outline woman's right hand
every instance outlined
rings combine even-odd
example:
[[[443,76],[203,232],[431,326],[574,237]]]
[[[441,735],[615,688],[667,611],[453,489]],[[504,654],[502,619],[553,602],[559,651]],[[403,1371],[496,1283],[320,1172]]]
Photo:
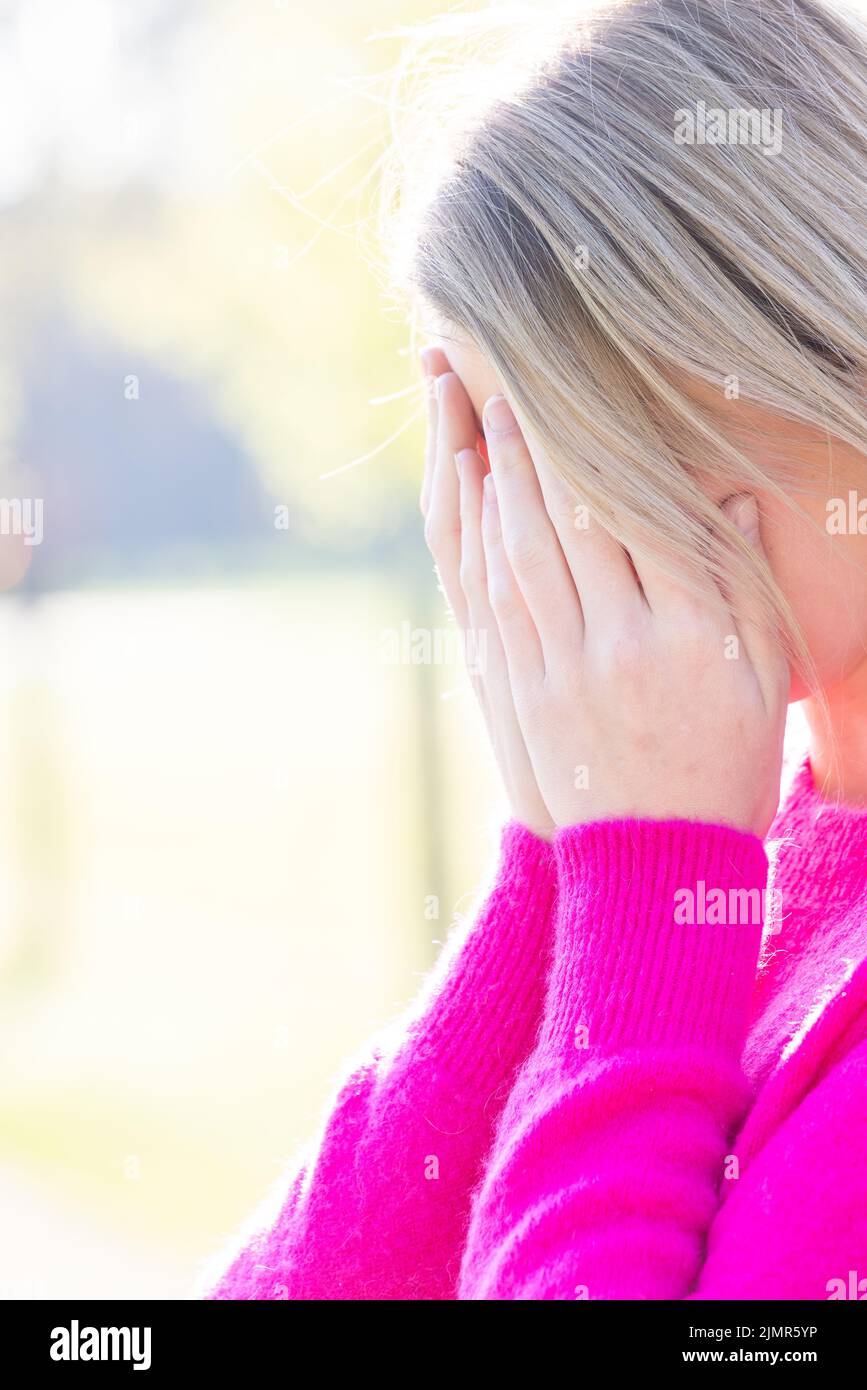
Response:
[[[428,394],[428,431],[421,508],[425,521],[425,538],[434,559],[443,590],[464,637],[468,673],[481,708],[514,818],[541,838],[550,839],[555,827],[538,787],[516,714],[504,651],[489,599],[481,529],[483,481],[487,466],[475,448],[479,432],[471,400],[441,348],[428,348],[421,353]]]

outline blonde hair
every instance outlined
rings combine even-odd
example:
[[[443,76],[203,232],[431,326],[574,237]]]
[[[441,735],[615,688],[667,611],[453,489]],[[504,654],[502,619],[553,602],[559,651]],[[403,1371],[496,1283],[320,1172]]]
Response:
[[[709,573],[730,592],[750,591],[809,681],[813,666],[792,614],[771,575],[703,490],[699,475],[720,467],[733,491],[811,486],[782,453],[771,470],[760,469],[687,390],[690,376],[719,389],[735,380],[738,396],[867,452],[867,414],[862,403],[867,363],[867,33],[859,18],[827,0],[622,0],[560,7],[544,25],[538,4],[448,17],[411,34],[395,93],[395,156],[385,185],[396,275],[401,284],[470,337],[491,363],[577,495],[623,543],[650,546],[661,564],[697,583]],[[679,119],[704,110],[779,112],[783,128],[778,152],[745,142],[681,143],[675,136]]]

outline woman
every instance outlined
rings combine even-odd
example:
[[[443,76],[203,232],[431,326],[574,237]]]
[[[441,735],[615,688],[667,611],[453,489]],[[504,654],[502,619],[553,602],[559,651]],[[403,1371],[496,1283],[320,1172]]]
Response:
[[[867,33],[828,0],[631,0],[582,13],[516,76],[484,37],[484,65],[468,68],[477,108],[456,129],[436,185],[403,181],[411,287],[439,330],[423,361],[432,388],[423,500],[427,536],[457,621],[487,639],[473,677],[512,805],[496,877],[474,923],[451,946],[411,1018],[345,1082],[316,1147],[273,1213],[260,1213],[210,1297],[545,1299],[867,1298],[867,554],[860,499],[867,448]],[[779,810],[786,704],[804,700],[811,745]],[[525,51],[539,28],[512,24],[502,37]],[[480,80],[510,72],[511,86],[479,100]]]

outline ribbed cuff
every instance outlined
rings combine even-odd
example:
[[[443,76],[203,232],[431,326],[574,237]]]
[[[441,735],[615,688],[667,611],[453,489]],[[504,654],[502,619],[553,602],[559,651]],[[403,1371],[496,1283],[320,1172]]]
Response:
[[[488,1089],[523,1060],[535,1040],[541,1016],[546,977],[552,951],[557,879],[553,847],[513,820],[502,829],[496,875],[472,925],[412,1046],[422,1048],[428,1065],[440,1064],[464,1090]]]
[[[545,1008],[542,1043],[559,1048],[692,1045],[739,1054],[743,1044],[761,937],[768,863],[762,842],[755,836],[723,826],[681,821],[630,820],[592,823],[559,831],[555,839],[559,895],[553,966]]]

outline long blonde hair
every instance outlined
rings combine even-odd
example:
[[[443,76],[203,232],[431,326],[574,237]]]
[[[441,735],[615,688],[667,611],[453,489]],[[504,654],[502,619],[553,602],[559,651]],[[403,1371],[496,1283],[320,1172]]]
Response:
[[[395,154],[385,186],[396,279],[474,341],[491,363],[578,496],[624,544],[651,545],[660,563],[696,582],[709,573],[735,593],[746,581],[798,667],[810,678],[811,661],[788,606],[770,575],[700,486],[699,474],[719,466],[735,490],[811,487],[782,452],[771,471],[758,468],[685,389],[690,376],[867,451],[867,224],[867,28],[831,0],[616,0],[612,3],[559,5],[548,20],[536,4],[447,17],[411,34],[395,92]],[[776,112],[780,149],[736,140],[683,142],[684,113]]]

